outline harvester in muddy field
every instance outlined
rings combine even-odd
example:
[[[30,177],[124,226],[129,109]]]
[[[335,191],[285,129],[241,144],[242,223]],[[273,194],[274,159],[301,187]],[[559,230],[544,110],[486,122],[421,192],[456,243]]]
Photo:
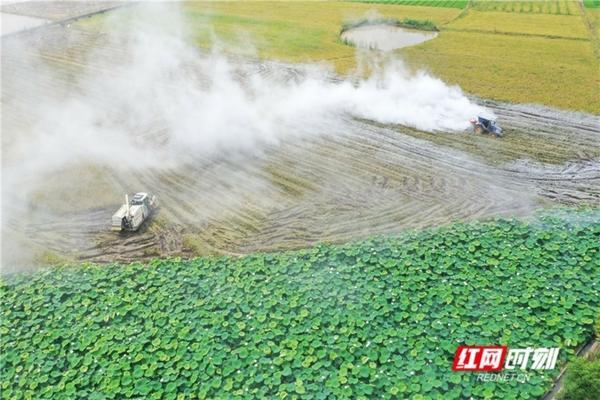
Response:
[[[479,134],[484,133],[495,135],[497,137],[502,137],[502,129],[495,120],[484,118],[480,116],[471,119],[470,121],[473,126],[474,132]]]
[[[142,192],[135,194],[130,202],[127,194],[125,197],[125,202],[112,217],[112,222],[111,229],[114,231],[137,231],[141,226],[145,220],[149,218],[158,206],[158,200],[156,196]]]

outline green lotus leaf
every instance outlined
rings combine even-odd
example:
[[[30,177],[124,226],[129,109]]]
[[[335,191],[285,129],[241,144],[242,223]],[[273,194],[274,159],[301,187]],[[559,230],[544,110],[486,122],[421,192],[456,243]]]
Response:
[[[148,265],[88,267],[0,281],[0,335],[0,390],[10,398],[13,385],[34,398],[97,397],[100,387],[107,398],[188,398],[275,397],[322,398],[450,398],[538,398],[547,391],[558,370],[531,379],[527,385],[476,385],[464,375],[448,371],[457,344],[506,343],[512,346],[561,347],[561,363],[573,358],[576,350],[590,335],[600,302],[591,282],[600,280],[593,261],[598,258],[597,227],[573,228],[573,212],[536,224],[518,220],[452,225],[437,229],[412,232],[397,238],[380,238],[339,246],[325,246],[282,254],[259,254],[236,258],[153,261]]]

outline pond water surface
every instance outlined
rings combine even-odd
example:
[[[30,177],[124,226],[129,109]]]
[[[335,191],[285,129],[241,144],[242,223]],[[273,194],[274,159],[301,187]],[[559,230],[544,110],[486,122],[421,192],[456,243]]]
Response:
[[[374,49],[378,50],[387,51],[415,45],[432,39],[436,37],[438,33],[404,28],[387,24],[378,24],[376,25],[365,25],[348,29],[341,34],[341,39],[345,42],[350,43],[360,48]]]

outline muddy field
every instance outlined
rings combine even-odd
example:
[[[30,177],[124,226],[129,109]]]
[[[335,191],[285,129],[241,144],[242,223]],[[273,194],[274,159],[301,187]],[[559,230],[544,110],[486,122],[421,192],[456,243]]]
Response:
[[[379,234],[397,233],[410,228],[440,225],[457,220],[529,215],[537,209],[560,204],[600,205],[600,119],[596,116],[529,105],[513,105],[473,99],[494,112],[502,123],[506,134],[501,139],[464,132],[424,132],[404,126],[382,124],[348,115],[336,116],[317,126],[306,124],[305,131],[247,149],[183,155],[177,166],[137,165],[135,160],[110,165],[83,159],[46,170],[40,179],[27,169],[10,183],[3,182],[3,271],[32,268],[44,262],[62,260],[102,262],[142,260],[160,256],[189,256],[201,254],[238,254],[300,248],[319,242],[342,242]],[[77,78],[83,70],[110,73],[113,62],[123,56],[121,48],[104,46],[105,36],[88,27],[54,25],[26,34],[27,51],[23,52],[22,36],[3,39],[2,64],[2,170],[19,171],[20,156],[28,149],[17,145],[39,121],[30,106],[43,98],[59,103],[79,90]],[[159,196],[162,208],[136,235],[110,232],[110,218],[121,202],[124,192],[151,191]],[[295,81],[304,71],[289,65],[240,59],[231,61],[238,66],[237,77],[242,81],[258,76],[266,79]],[[134,137],[162,146],[165,136],[159,119],[154,125],[143,124],[131,130]],[[29,61],[34,54],[52,74],[33,85],[28,78],[37,66]],[[100,95],[93,100],[99,108],[107,106]],[[90,49],[103,57],[90,57]],[[201,72],[195,77],[202,82]]]

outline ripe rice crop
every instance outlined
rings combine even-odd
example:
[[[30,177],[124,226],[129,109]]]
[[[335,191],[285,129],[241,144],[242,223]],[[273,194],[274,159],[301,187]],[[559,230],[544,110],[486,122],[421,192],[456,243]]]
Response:
[[[496,11],[520,13],[554,14],[563,15],[579,15],[578,5],[576,0],[562,0],[508,1],[500,1],[478,0],[473,2],[473,8],[477,10],[486,11]]]

